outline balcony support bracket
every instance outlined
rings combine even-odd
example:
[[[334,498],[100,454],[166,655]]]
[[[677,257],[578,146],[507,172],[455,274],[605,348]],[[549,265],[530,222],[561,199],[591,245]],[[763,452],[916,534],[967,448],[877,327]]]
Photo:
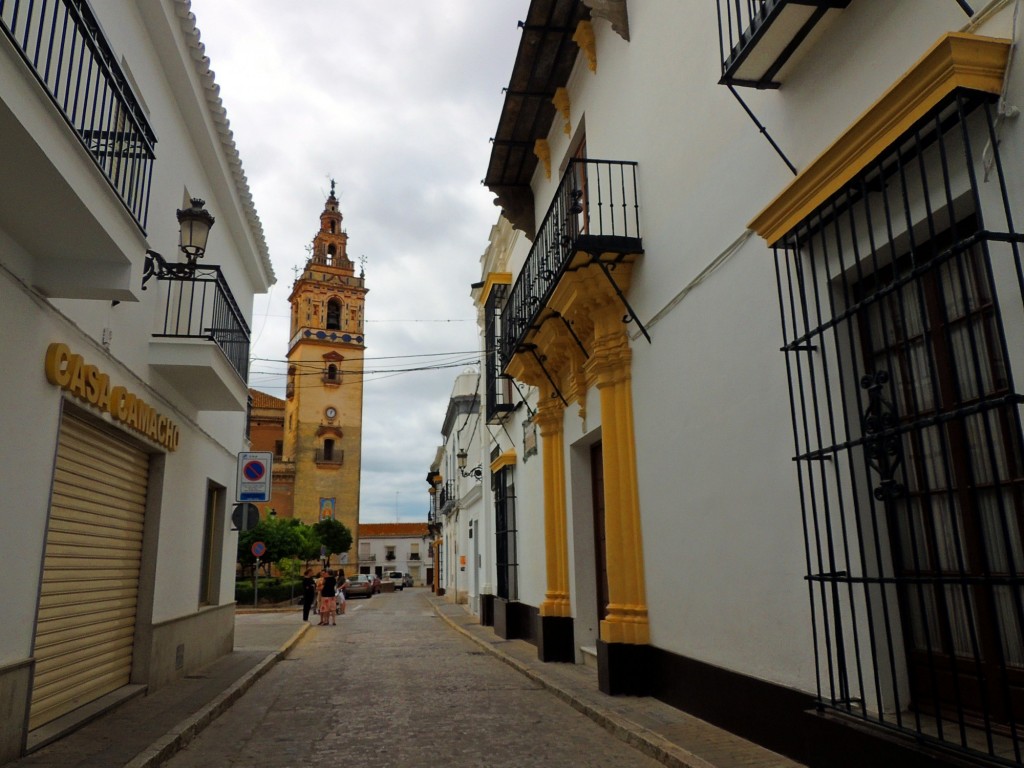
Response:
[[[568,408],[568,403],[544,364],[543,360],[536,350],[536,345],[523,345],[532,355],[538,365],[551,385],[554,391],[553,396],[557,396],[566,408]]]
[[[596,263],[601,269],[611,284],[613,289],[627,311],[627,315],[623,318],[625,322],[634,321],[648,343],[652,343],[651,337],[634,310],[631,306],[612,275],[607,263],[598,256],[594,256],[591,263]]]
[[[572,337],[581,351],[585,359],[589,359],[589,355],[583,344],[574,330],[571,325],[561,313],[556,312],[552,313],[562,322],[566,329]]]

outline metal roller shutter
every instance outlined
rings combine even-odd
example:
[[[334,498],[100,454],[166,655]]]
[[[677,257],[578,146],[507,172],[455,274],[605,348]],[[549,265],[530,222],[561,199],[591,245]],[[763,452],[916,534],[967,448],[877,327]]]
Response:
[[[35,666],[29,728],[35,728],[127,684],[130,679],[149,464],[149,456],[109,433],[66,413],[62,420],[50,512],[34,651]]]

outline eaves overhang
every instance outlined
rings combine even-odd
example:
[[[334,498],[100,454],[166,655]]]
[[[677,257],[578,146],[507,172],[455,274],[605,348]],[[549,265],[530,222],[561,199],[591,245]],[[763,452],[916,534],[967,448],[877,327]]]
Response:
[[[520,43],[494,137],[487,172],[483,182],[496,196],[495,204],[500,206],[512,225],[532,238],[535,227],[531,181],[538,161],[534,151],[534,141],[547,136],[556,113],[552,100],[557,89],[567,84],[579,51],[573,37],[580,22],[590,19],[590,9],[579,0],[532,0],[522,30]]]

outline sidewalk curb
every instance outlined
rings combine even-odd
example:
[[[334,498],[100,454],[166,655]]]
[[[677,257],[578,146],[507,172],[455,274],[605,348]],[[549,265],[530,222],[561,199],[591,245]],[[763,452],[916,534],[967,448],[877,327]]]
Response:
[[[135,756],[124,768],[154,768],[164,763],[177,752],[181,750],[205,728],[222,714],[277,662],[286,657],[311,626],[307,623],[300,628],[276,651],[269,654],[253,668],[201,710],[177,724],[155,742]]]
[[[671,768],[716,768],[716,766],[676,745],[661,736],[617,713],[585,701],[576,695],[536,672],[527,665],[484,640],[479,638],[443,612],[440,605],[427,597],[436,614],[451,627],[465,636],[497,658],[515,669],[564,701],[621,740],[650,757]]]

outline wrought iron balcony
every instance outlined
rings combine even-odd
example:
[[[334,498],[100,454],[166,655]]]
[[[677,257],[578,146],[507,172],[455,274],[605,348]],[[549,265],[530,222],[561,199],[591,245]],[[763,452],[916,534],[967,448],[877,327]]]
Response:
[[[247,378],[249,354],[250,330],[218,265],[194,265],[166,262],[157,254],[150,252],[146,267],[144,282],[152,276],[165,285],[166,299],[162,331],[153,335],[158,338],[196,339],[212,341],[221,349],[233,368],[244,382]]]
[[[344,451],[336,448],[329,450],[322,448],[317,448],[315,452],[315,462],[319,464],[335,464],[340,465],[344,463]]]
[[[439,514],[447,516],[453,511],[458,500],[458,496],[455,484],[452,480],[445,482],[438,495],[439,499]]]
[[[578,254],[589,254],[594,260],[609,252],[624,255],[642,252],[635,162],[582,159],[573,159],[558,185],[555,196],[537,233],[530,252],[501,312],[502,325],[500,343],[503,366],[507,365],[522,344],[564,273]]]
[[[848,7],[850,0],[718,0],[718,17],[722,66],[721,84],[767,88],[777,88],[780,84],[776,79],[778,73],[816,26],[832,11]]]
[[[0,28],[18,51],[65,120],[74,131],[140,228],[145,230],[156,139],[142,107],[131,88],[87,3],[83,0],[0,0]]]

